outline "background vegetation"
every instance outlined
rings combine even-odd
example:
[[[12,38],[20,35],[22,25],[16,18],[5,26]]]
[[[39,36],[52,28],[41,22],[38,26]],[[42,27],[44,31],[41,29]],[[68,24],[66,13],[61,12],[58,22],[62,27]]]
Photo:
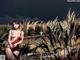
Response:
[[[31,38],[27,39],[25,38],[24,41],[23,45],[26,45],[24,46],[29,47],[30,51],[35,52],[48,52],[46,51],[50,52],[53,51],[58,48],[60,47],[61,48],[66,48],[71,47],[75,48],[77,44],[77,47],[80,47],[78,46],[80,42],[79,40],[80,40],[79,38],[80,34],[80,22],[79,18],[76,18],[76,15],[74,11],[72,12],[69,11],[65,19],[61,20],[58,19],[58,16],[57,18],[53,20],[48,20],[50,21],[46,22],[47,24],[50,28],[52,33],[53,39],[52,40],[54,47],[52,46],[50,41],[48,37],[44,36],[46,37],[40,37],[43,36],[44,34],[43,35],[39,34],[34,34],[34,36],[36,36],[40,35],[41,36],[37,38]],[[4,49],[5,44],[4,46],[5,42],[6,40],[7,42],[8,34],[9,30],[11,29],[11,25],[9,24],[5,25],[0,25],[0,49],[1,53],[0,51],[1,54]],[[26,23],[27,21],[28,23],[27,18],[25,22],[23,18],[23,25],[22,23],[24,34],[25,32],[25,37],[29,37],[33,37],[31,36],[30,36],[26,33],[28,33],[28,31],[26,27]],[[43,31],[40,31],[41,34]],[[34,33],[29,33],[32,34]]]

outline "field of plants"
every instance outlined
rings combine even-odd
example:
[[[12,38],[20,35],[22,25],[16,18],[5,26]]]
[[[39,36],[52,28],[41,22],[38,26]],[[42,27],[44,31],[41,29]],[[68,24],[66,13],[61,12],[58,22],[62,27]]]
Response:
[[[25,34],[24,42],[22,43],[20,47],[21,47],[21,51],[22,51],[21,55],[23,55],[22,60],[25,60],[28,58],[24,56],[26,52],[26,54],[32,53],[41,54],[43,55],[41,56],[40,54],[39,58],[40,57],[40,60],[64,60],[63,59],[67,60],[69,59],[76,60],[80,59],[80,54],[79,56],[80,52],[80,22],[79,18],[76,18],[76,15],[74,11],[72,12],[69,11],[65,19],[63,20],[59,20],[57,16],[57,18],[53,20],[49,20],[48,22],[38,21],[26,21],[21,24],[21,30],[23,30]],[[8,33],[11,28],[11,25],[9,24],[5,25],[7,24],[3,25],[0,25],[0,54],[4,54],[5,45],[8,37]],[[47,57],[48,58],[43,58],[46,56],[42,57],[44,55],[46,55],[41,53],[46,53]],[[39,60],[39,59],[35,58],[34,60]],[[50,57],[51,55],[52,56],[52,54],[53,56],[51,59]],[[49,56],[47,55],[51,54]],[[54,54],[55,54],[54,56],[53,53]],[[36,56],[38,56],[37,54]],[[26,59],[24,59],[25,57]]]

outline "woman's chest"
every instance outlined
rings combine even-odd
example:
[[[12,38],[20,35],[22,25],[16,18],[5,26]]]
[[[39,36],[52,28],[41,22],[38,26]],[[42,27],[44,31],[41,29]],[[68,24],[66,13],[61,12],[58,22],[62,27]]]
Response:
[[[12,35],[12,37],[19,36],[20,36],[20,31],[17,31],[13,30],[12,33],[11,37]]]

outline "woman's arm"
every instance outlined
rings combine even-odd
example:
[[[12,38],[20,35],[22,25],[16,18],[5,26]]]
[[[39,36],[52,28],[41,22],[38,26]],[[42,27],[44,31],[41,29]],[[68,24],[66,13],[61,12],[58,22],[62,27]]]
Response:
[[[17,45],[22,43],[24,38],[24,33],[25,32],[21,31],[21,40],[15,44]]]
[[[8,43],[10,47],[12,47],[11,40],[11,29],[9,32],[8,39]]]
[[[10,42],[11,38],[11,29],[9,32],[8,39],[8,43],[11,44],[11,40]]]
[[[11,43],[15,42],[19,37],[17,36],[13,38],[12,37]]]

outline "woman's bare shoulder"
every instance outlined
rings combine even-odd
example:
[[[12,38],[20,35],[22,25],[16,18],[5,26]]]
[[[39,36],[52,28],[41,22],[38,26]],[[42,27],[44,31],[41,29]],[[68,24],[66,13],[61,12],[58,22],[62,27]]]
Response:
[[[14,30],[11,29],[10,28],[9,33],[13,33]]]
[[[13,31],[13,29],[8,30],[11,31]]]
[[[10,28],[9,32],[13,31],[11,30]]]

